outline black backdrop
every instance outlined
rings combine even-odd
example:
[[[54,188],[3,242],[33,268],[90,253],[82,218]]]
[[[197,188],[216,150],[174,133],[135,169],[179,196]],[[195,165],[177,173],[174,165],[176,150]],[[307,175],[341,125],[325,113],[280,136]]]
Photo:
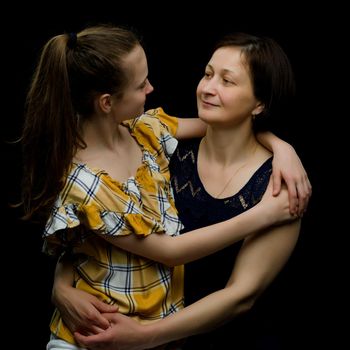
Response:
[[[295,349],[303,346],[313,348],[337,341],[339,334],[331,336],[331,328],[337,320],[336,316],[341,290],[337,269],[331,263],[342,257],[335,253],[335,237],[340,233],[341,222],[333,219],[340,206],[333,189],[341,182],[331,180],[335,168],[328,165],[338,149],[337,145],[338,137],[333,128],[337,115],[329,103],[335,95],[337,85],[331,84],[332,76],[342,74],[341,70],[334,74],[337,64],[333,58],[339,51],[334,48],[335,28],[331,32],[327,23],[337,21],[342,10],[337,10],[337,18],[327,9],[315,9],[306,13],[302,6],[290,8],[285,5],[275,6],[272,13],[266,6],[241,8],[233,6],[229,8],[217,1],[209,7],[203,5],[191,15],[185,6],[168,4],[154,9],[136,3],[128,9],[118,8],[118,3],[108,4],[82,5],[73,10],[69,4],[52,4],[8,9],[3,14],[12,24],[6,27],[2,23],[2,73],[3,79],[1,131],[1,154],[3,194],[1,203],[3,248],[2,261],[2,288],[4,307],[7,311],[3,315],[6,326],[3,336],[14,342],[18,349],[29,343],[36,349],[44,349],[49,334],[48,325],[52,310],[50,296],[54,263],[41,253],[40,227],[18,221],[18,210],[9,209],[7,203],[18,198],[21,163],[19,147],[8,142],[19,136],[23,118],[22,114],[25,95],[39,50],[49,37],[63,32],[78,31],[87,24],[106,22],[131,26],[143,35],[149,63],[150,79],[155,89],[147,101],[146,107],[163,106],[168,113],[181,116],[196,116],[195,89],[209,55],[212,43],[223,34],[239,30],[273,37],[281,44],[291,59],[296,76],[298,92],[298,109],[294,116],[284,119],[277,133],[293,144],[302,158],[313,185],[313,195],[308,211],[303,220],[302,233],[295,252],[284,270],[268,291],[273,306],[271,312],[287,349]]]

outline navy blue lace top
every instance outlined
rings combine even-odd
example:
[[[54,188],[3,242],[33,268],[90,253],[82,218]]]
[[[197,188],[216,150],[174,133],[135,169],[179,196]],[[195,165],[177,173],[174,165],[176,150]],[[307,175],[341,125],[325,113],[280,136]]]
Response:
[[[265,161],[256,171],[249,180],[236,194],[231,197],[217,199],[208,194],[200,180],[197,168],[198,150],[201,139],[193,139],[180,142],[177,149],[173,155],[170,162],[171,181],[175,199],[175,204],[179,212],[179,217],[184,225],[183,233],[202,227],[220,222],[235,216],[250,208],[260,201],[267,187],[272,170],[272,157]],[[227,282],[232,270],[236,256],[243,241],[241,241],[219,252],[186,265],[185,270],[185,304],[188,305],[217,290],[223,288]]]

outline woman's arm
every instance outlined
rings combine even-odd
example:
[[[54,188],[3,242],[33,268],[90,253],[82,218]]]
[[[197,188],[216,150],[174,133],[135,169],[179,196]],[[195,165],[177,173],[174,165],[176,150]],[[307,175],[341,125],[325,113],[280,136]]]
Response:
[[[253,305],[255,301],[274,279],[286,263],[296,244],[300,228],[300,222],[296,221],[288,224],[270,229],[246,239],[239,253],[230,278],[225,288],[213,293],[178,312],[152,324],[142,325],[122,314],[112,314],[106,315],[112,326],[101,334],[87,337],[76,332],[75,337],[80,343],[92,349],[98,345],[104,345],[101,349],[108,350],[118,345],[122,349],[134,350],[154,347],[172,341],[208,331],[225,323],[242,313],[248,311]]]
[[[164,264],[168,266],[174,266],[184,264],[198,259],[213,253],[226,247],[258,231],[286,220],[293,219],[289,212],[289,208],[288,195],[286,189],[282,189],[281,194],[275,198],[272,194],[271,180],[269,185],[261,201],[252,208],[241,214],[231,219],[216,224],[191,231],[183,235],[172,237],[165,234],[151,234],[146,237],[141,238],[131,234],[126,236],[116,237],[101,235],[101,237],[116,246],[133,253]]]
[[[289,192],[290,208],[291,214],[302,216],[306,210],[312,192],[312,188],[306,172],[300,159],[292,146],[279,138],[271,132],[261,132],[256,135],[259,143],[274,153],[272,178],[273,182],[273,194],[278,195],[280,191],[283,179],[287,186]]]

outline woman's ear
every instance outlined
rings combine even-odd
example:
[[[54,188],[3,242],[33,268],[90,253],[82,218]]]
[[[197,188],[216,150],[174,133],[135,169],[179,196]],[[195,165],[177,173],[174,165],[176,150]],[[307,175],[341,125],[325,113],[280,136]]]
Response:
[[[256,106],[255,107],[252,112],[253,113],[251,114],[256,116],[263,112],[263,111],[265,107],[265,105],[261,102],[257,102]]]

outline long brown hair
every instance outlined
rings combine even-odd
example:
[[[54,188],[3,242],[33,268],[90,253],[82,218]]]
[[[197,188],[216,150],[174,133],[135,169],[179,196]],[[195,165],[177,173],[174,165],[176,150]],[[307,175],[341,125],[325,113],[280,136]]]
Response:
[[[64,184],[74,155],[78,147],[85,147],[80,131],[80,121],[89,117],[93,111],[93,100],[95,95],[99,93],[122,94],[127,81],[125,70],[122,65],[122,59],[136,47],[140,42],[136,35],[129,30],[108,25],[100,25],[87,28],[77,34],[73,33],[59,35],[52,38],[44,45],[27,94],[24,125],[21,139],[23,150],[23,163],[22,202],[24,213],[24,219],[31,218],[35,214],[41,219],[45,219]]]

